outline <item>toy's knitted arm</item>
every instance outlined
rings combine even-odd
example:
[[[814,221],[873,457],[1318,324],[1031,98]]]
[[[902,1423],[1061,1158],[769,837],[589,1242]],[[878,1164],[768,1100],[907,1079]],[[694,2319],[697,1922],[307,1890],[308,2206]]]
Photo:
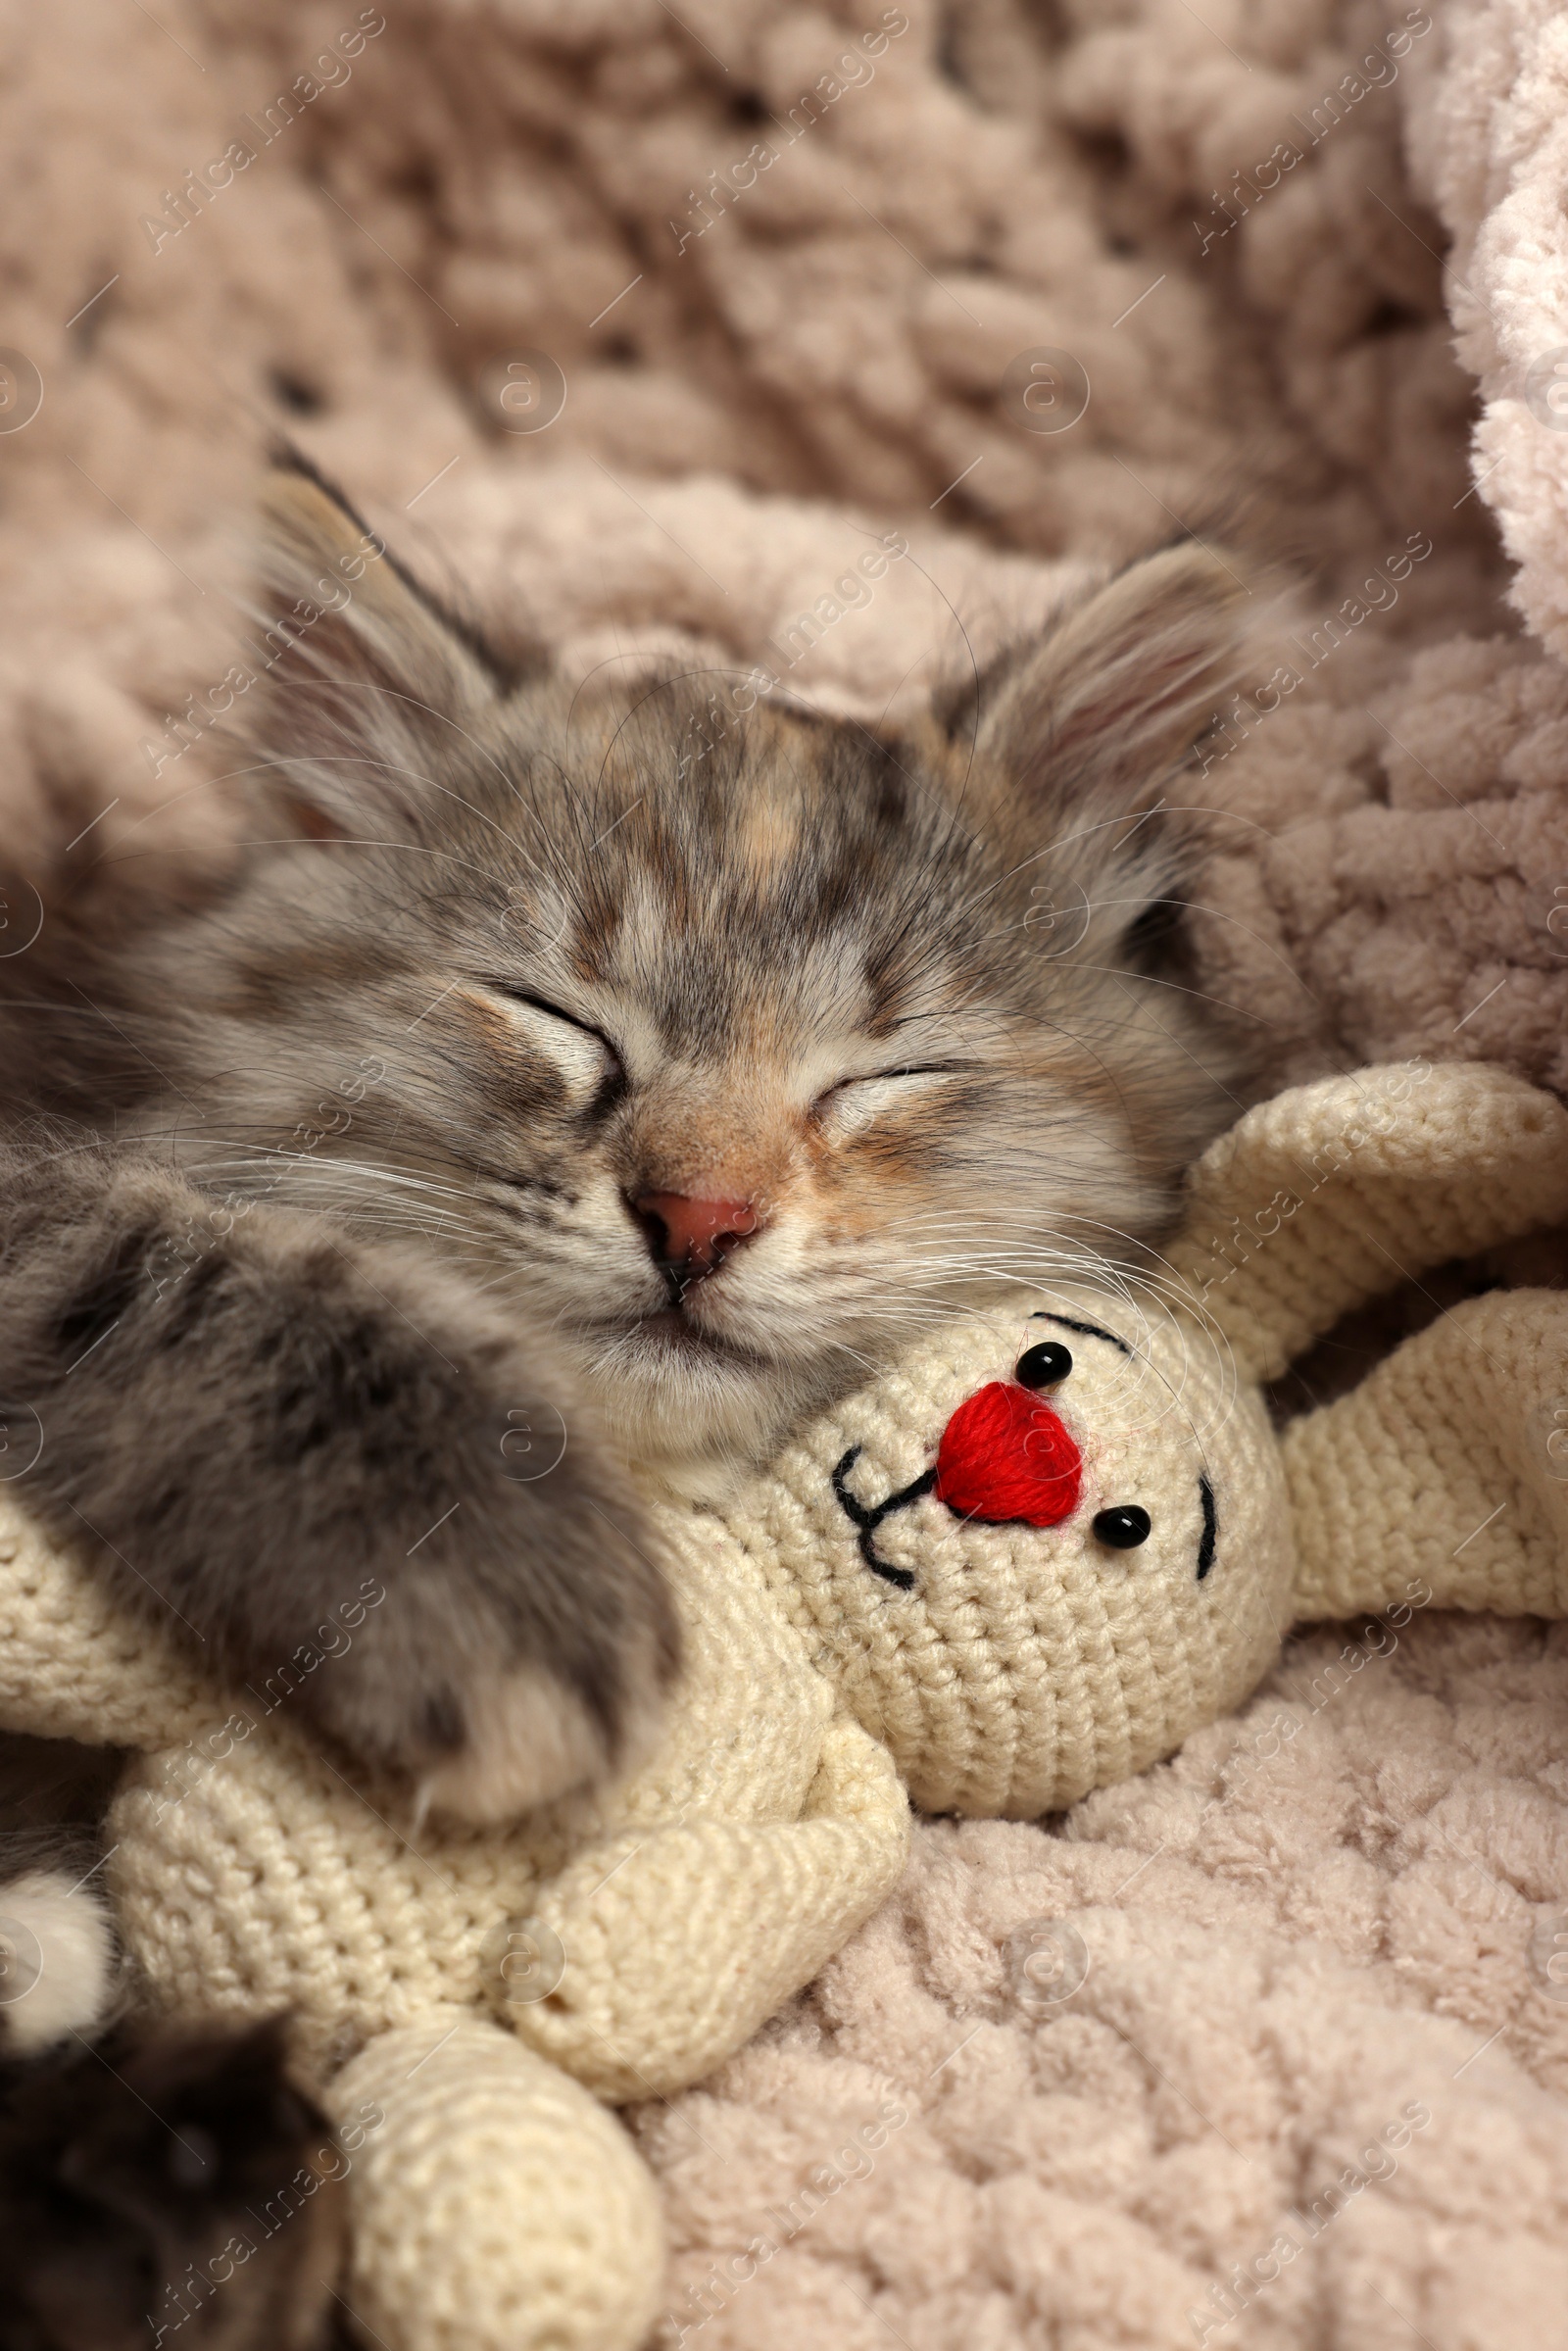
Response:
[[[1568,1294],[1521,1290],[1467,1301],[1404,1344],[1350,1395],[1297,1421],[1286,1433],[1283,1448],[1298,1559],[1296,1603],[1301,1618],[1325,1618],[1405,1604],[1557,1616],[1568,1614]]]
[[[804,1818],[794,1822],[732,1823],[705,1814],[603,1838],[576,1857],[538,1901],[533,1920],[559,1937],[566,1964],[550,1997],[508,2006],[510,2021],[524,2039],[612,2103],[673,2092],[719,2065],[818,1971],[893,1886],[903,1867],[908,1840],[908,1802],[886,1750],[846,1717],[828,1724]]]
[[[1244,1370],[1263,1380],[1274,1377],[1345,1312],[1424,1268],[1568,1218],[1568,1111],[1555,1100],[1492,1065],[1411,1063],[1371,1069],[1294,1092],[1252,1109],[1198,1162],[1190,1177],[1187,1215],[1169,1253],[1173,1269],[1229,1340]]]
[[[153,1623],[136,1618],[73,1555],[58,1544],[10,1494],[0,1493],[0,1729],[42,1737],[129,1747],[174,1746],[222,1730],[232,1702],[203,1683],[200,1667]],[[31,1440],[20,1409],[13,1411],[7,1441],[24,1458]]]

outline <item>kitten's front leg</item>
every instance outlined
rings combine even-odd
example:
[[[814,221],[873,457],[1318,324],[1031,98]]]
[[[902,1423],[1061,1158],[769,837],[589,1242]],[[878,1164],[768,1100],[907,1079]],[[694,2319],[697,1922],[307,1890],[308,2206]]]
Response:
[[[518,1330],[453,1278],[394,1249],[367,1249],[322,1221],[260,1207],[236,1217],[160,1167],[85,1150],[0,1168],[0,1379],[14,1460],[42,1445],[17,1490],[60,1534],[83,1544],[125,1598],[186,1638],[238,1692],[240,1711],[285,1709],[369,1765],[408,1774],[435,1805],[478,1820],[504,1817],[618,1769],[643,1746],[677,1660],[676,1620],[637,1505],[548,1341]]]

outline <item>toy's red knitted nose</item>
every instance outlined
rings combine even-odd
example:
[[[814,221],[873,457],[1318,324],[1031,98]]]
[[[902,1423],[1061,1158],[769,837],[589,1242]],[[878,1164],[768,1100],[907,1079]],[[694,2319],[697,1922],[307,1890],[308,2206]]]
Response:
[[[1075,1509],[1080,1496],[1082,1462],[1078,1446],[1055,1411],[1034,1392],[1012,1382],[992,1382],[964,1401],[951,1416],[940,1443],[934,1494],[961,1517],[988,1523],[1023,1522],[1038,1527],[1056,1526]]]

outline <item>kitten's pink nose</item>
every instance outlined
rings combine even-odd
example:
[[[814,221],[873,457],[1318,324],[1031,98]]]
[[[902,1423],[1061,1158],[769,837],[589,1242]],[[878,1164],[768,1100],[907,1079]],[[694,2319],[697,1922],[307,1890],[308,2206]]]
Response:
[[[636,1196],[631,1202],[657,1264],[689,1282],[711,1272],[734,1248],[757,1231],[760,1219],[750,1202],[652,1192]]]

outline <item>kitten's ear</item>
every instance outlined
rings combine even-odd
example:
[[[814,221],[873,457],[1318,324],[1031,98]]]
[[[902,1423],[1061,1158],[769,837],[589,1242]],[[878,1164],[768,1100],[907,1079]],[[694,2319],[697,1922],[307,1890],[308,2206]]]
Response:
[[[429,800],[431,759],[443,749],[450,753],[515,680],[471,624],[446,609],[403,564],[339,491],[292,459],[270,476],[263,497],[259,572],[266,628],[251,661],[260,688],[249,712],[254,733],[281,766],[277,785],[305,829],[318,836],[357,835],[391,815],[407,821]]]
[[[1055,811],[1089,805],[1100,815],[1137,815],[1150,807],[1215,715],[1215,701],[1236,681],[1244,661],[1243,612],[1250,593],[1236,571],[1205,548],[1188,541],[1131,565],[1052,625],[1041,638],[1009,654],[981,680],[977,753],[1028,808]]]
[[[1051,956],[1101,965],[1153,966],[1161,960],[1200,850],[1204,821],[1180,806],[1184,796],[1176,771],[1216,714],[1215,701],[1238,681],[1247,661],[1246,586],[1219,557],[1190,542],[1135,563],[1060,617],[1043,636],[1007,655],[980,681],[974,772],[1014,863],[1004,889],[1022,910],[1016,925]]]

